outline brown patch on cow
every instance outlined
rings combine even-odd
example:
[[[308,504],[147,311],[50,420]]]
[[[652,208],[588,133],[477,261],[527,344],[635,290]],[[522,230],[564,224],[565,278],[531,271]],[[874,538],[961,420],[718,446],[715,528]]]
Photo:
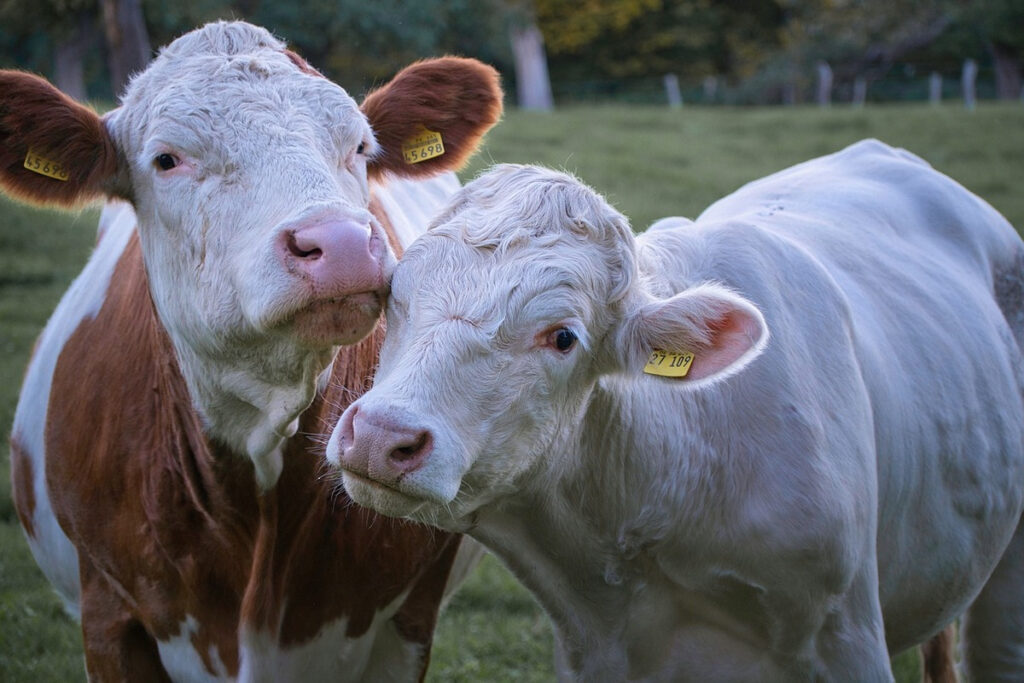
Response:
[[[371,196],[368,208],[381,225],[388,239],[396,258],[401,258],[404,252],[404,248],[399,239],[389,216],[378,198],[375,194],[371,193]]]
[[[409,592],[394,621],[403,636],[423,645],[423,668],[443,589],[453,561],[457,536],[382,516],[354,505],[324,472],[322,442],[342,411],[370,385],[383,335],[382,323],[361,343],[341,349],[334,362],[330,389],[301,415],[298,435],[285,442],[283,471],[276,487],[260,497],[250,461],[206,440],[166,334],[158,320],[150,297],[138,239],[134,234],[117,265],[98,316],[82,322],[63,348],[54,373],[50,404],[46,434],[48,488],[61,493],[51,501],[60,524],[78,550],[83,569],[82,618],[88,668],[99,678],[127,668],[162,678],[155,643],[178,635],[187,615],[196,621],[191,641],[208,671],[214,674],[213,650],[233,677],[239,670],[239,629],[243,625],[286,648],[314,639],[325,625],[346,618],[349,637],[364,635],[381,609]]]
[[[11,461],[12,496],[16,511],[22,526],[28,536],[34,539],[35,533],[33,518],[36,504],[34,488],[34,471],[33,462],[18,437],[17,433],[11,435],[10,443]]]
[[[25,72],[0,70],[0,186],[13,197],[31,203],[71,207],[99,198],[117,171],[118,165],[116,148],[101,119],[93,110],[78,103],[55,88],[43,78]],[[64,166],[70,176],[65,182],[23,168],[29,148]]]
[[[461,168],[476,149],[482,137],[501,117],[503,106],[499,75],[493,68],[473,59],[446,57],[421,61],[405,68],[389,83],[367,95],[361,106],[382,149],[369,166],[371,178],[388,172],[407,177],[420,177]],[[421,127],[440,133],[445,151],[443,155],[415,164],[407,164],[402,157],[402,144],[416,135]]]
[[[324,78],[323,74],[318,70],[309,64],[305,59],[295,52],[289,49],[282,51],[298,69],[308,75]]]
[[[955,657],[956,639],[956,630],[955,623],[951,623],[942,631],[936,635],[921,647],[923,683],[957,683],[958,679],[956,671]]]
[[[102,578],[82,588],[82,621],[92,629],[86,658],[111,656],[131,643],[143,645],[137,626],[156,641],[176,636],[187,614],[198,622],[197,638],[204,653],[215,647],[231,675],[237,674],[239,601],[247,581],[258,520],[251,463],[207,443],[168,338],[158,320],[150,297],[137,234],[133,236],[116,266],[103,306],[94,319],[85,319],[63,347],[54,372],[46,431],[48,489],[61,492],[51,501],[59,523],[78,550]],[[117,609],[110,605],[110,595],[118,596]]]

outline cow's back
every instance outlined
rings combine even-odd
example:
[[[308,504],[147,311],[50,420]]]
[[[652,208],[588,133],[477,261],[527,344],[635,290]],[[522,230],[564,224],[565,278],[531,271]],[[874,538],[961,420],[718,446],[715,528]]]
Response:
[[[761,444],[794,441],[775,469],[805,475],[814,468],[837,488],[820,502],[825,510],[859,510],[865,501],[877,500],[877,509],[863,509],[851,517],[877,527],[880,593],[890,647],[897,650],[925,638],[965,607],[982,578],[992,569],[1015,526],[1024,494],[1024,460],[1021,274],[1024,250],[1013,228],[988,205],[911,154],[869,141],[750,184],[707,209],[694,225],[647,235],[643,241],[649,251],[677,250],[680,257],[658,256],[674,289],[705,279],[721,281],[753,300],[764,312],[772,337],[764,357],[720,390],[730,399],[750,403],[731,406],[733,423],[742,410],[783,416],[759,424]],[[938,614],[934,595],[953,595]],[[794,485],[794,499],[806,493]]]

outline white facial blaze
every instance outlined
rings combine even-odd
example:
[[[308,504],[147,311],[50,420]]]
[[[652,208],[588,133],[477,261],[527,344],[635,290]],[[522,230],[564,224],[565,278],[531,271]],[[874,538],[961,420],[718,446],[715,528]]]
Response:
[[[173,344],[184,376],[209,433],[253,458],[262,485],[272,485],[280,468],[279,444],[295,430],[295,418],[313,399],[318,375],[328,366],[335,345],[357,341],[371,329],[378,316],[387,275],[393,261],[383,229],[370,215],[366,160],[376,149],[373,133],[353,99],[329,80],[301,70],[284,50],[285,46],[264,30],[240,22],[208,25],[175,41],[129,86],[121,106],[105,119],[107,127],[126,162],[153,302]]]

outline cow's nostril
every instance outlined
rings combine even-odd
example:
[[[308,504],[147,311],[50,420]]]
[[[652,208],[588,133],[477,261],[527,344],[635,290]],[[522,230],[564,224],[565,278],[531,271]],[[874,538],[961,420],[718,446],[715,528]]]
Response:
[[[323,254],[322,249],[314,244],[304,244],[300,245],[294,233],[289,233],[286,241],[289,252],[299,258],[314,260],[320,258]]]
[[[389,455],[391,459],[400,462],[405,462],[422,457],[430,448],[430,433],[425,431],[416,435],[415,439],[412,443],[394,448]]]

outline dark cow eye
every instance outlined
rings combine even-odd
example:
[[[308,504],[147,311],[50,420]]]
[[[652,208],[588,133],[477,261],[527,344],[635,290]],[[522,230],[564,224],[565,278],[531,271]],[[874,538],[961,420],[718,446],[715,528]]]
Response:
[[[576,334],[567,328],[560,328],[552,333],[552,339],[554,347],[561,352],[567,352],[574,346],[577,339]]]
[[[156,165],[160,170],[167,171],[176,167],[178,163],[177,159],[172,155],[168,153],[159,154],[154,161]]]
[[[360,155],[364,154],[365,150],[365,143],[360,143],[358,147],[357,146],[356,154]]]

